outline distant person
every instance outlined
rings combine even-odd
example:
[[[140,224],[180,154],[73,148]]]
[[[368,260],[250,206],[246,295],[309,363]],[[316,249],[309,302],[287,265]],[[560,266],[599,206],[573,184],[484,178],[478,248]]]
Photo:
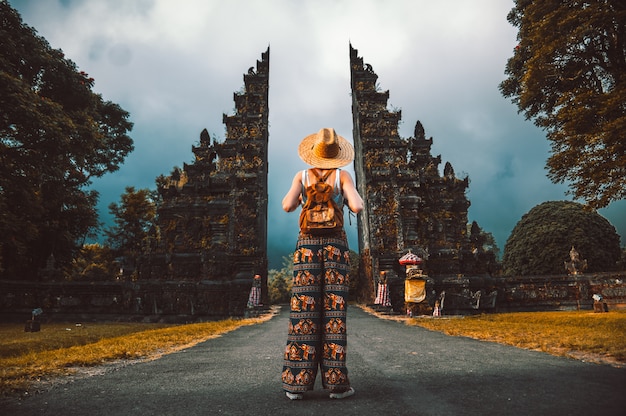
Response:
[[[346,363],[347,337],[346,314],[350,266],[348,244],[343,225],[343,208],[344,202],[354,214],[363,210],[363,201],[356,189],[350,173],[339,168],[354,162],[354,150],[351,144],[331,128],[323,128],[317,133],[305,137],[300,144],[298,151],[300,158],[312,167],[295,174],[291,187],[282,201],[284,211],[291,212],[302,204],[300,219],[300,230],[294,254],[293,284],[291,294],[289,330],[284,355],[285,359],[282,374],[282,383],[287,397],[292,400],[302,399],[304,392],[313,390],[319,367],[323,389],[330,390],[330,398],[341,399],[354,395],[354,390],[350,385]]]
[[[436,300],[434,305],[433,312],[433,316],[436,317],[440,317],[441,315],[440,301],[438,300]]]
[[[253,279],[253,283],[251,289],[249,293],[249,299],[248,297],[247,307],[252,309],[261,306],[261,275],[255,274]]]
[[[377,293],[374,304],[376,305],[380,305],[384,307],[390,307],[392,306],[390,298],[389,289],[386,275],[386,271],[381,271],[377,289]]]

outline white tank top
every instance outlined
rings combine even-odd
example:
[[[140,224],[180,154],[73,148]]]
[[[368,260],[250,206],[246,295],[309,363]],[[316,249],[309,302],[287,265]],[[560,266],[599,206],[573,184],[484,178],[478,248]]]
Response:
[[[342,207],[344,202],[343,195],[341,191],[340,176],[341,169],[336,169],[335,173],[336,177],[334,188],[333,199],[338,207]],[[302,179],[303,192],[302,190],[303,205],[306,201],[306,192],[304,191],[306,187],[310,185],[310,181],[308,173],[308,169],[304,169],[301,175]]]

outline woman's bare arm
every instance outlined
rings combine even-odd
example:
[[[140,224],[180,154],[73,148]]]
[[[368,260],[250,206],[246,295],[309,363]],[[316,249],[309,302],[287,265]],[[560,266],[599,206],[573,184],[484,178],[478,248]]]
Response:
[[[302,172],[299,171],[294,177],[292,183],[291,187],[283,199],[282,202],[283,209],[287,212],[291,212],[295,210],[300,204],[302,199],[301,195],[302,189],[302,182],[301,184],[302,176]]]
[[[364,207],[364,203],[356,188],[351,176],[346,170],[341,170],[340,176],[340,180],[344,197],[350,210],[355,213],[358,213],[362,211]]]

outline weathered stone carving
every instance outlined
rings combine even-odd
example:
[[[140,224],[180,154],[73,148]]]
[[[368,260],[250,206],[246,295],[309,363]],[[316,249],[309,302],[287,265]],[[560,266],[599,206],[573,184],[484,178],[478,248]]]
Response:
[[[573,245],[569,253],[570,257],[570,261],[565,261],[564,264],[565,270],[570,274],[576,275],[584,272],[587,268],[587,260],[581,260],[578,252]]]
[[[393,269],[401,276],[405,273],[398,266],[398,260],[406,249],[427,250],[430,254],[427,273],[432,276],[443,275],[455,275],[462,272],[462,256],[470,250],[467,235],[467,211],[470,203],[464,194],[469,182],[467,177],[462,179],[457,178],[450,162],[445,165],[443,177],[439,172],[440,156],[431,156],[432,138],[427,139],[422,124],[418,121],[415,126],[414,137],[401,138],[398,133],[398,124],[401,118],[401,111],[392,112],[387,109],[388,91],[381,92],[376,89],[377,76],[370,64],[364,64],[356,49],[350,45],[350,56],[353,122],[353,136],[355,148],[355,170],[358,189],[367,204],[359,220],[359,251],[370,255],[364,261],[371,261],[373,265],[362,269],[371,271],[370,279],[381,271]]]
[[[174,171],[169,177],[160,179],[159,192],[162,198],[158,213],[159,235],[151,245],[150,252],[141,259],[139,271],[139,279],[182,281],[201,281],[224,282],[222,295],[232,296],[231,290],[242,291],[242,302],[236,309],[245,307],[249,287],[255,274],[263,275],[263,286],[267,285],[267,196],[269,47],[259,62],[244,75],[244,91],[234,93],[235,115],[223,115],[227,138],[221,144],[214,138],[212,142],[207,129],[201,131],[199,144],[192,147],[194,162]],[[232,283],[241,283],[241,288]]]

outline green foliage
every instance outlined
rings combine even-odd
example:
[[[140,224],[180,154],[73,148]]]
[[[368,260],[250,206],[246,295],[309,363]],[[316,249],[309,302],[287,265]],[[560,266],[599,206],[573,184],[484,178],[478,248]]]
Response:
[[[268,296],[270,304],[274,304],[289,303],[290,299],[290,295],[293,278],[293,269],[292,258],[285,256],[283,259],[283,267],[279,270],[271,269],[268,273]]]
[[[125,258],[124,267],[134,269],[137,257],[148,249],[150,245],[151,231],[155,228],[156,206],[151,198],[152,192],[147,189],[140,189],[136,191],[133,187],[126,187],[125,192],[121,197],[120,205],[112,202],[109,206],[110,213],[114,218],[115,225],[106,230],[107,242],[117,255]]]
[[[602,216],[580,204],[569,201],[552,201],[542,203],[532,209],[517,223],[505,245],[503,260],[504,273],[508,275],[548,275],[565,273],[564,262],[569,260],[569,252],[573,245],[579,253],[581,260],[585,259],[588,263],[587,272],[600,272],[616,270],[621,257],[620,240],[615,228]]]
[[[517,46],[506,67],[508,78],[499,85],[504,97],[510,97],[522,112],[538,126],[545,129],[552,146],[552,153],[547,163],[550,179],[556,183],[568,183],[575,199],[584,199],[592,208],[599,208],[626,197],[626,142],[623,137],[626,130],[626,42],[626,2],[619,0],[568,1],[554,0],[533,1],[529,0],[515,0],[515,6],[508,15],[508,21],[519,29]]]
[[[83,246],[74,260],[71,269],[69,280],[78,281],[101,281],[116,280],[119,267],[115,262],[113,251],[109,247],[96,244],[88,244]]]
[[[32,28],[22,23],[20,15],[6,2],[0,1],[0,211],[0,252],[2,277],[35,279],[49,257],[54,256],[56,268],[67,269],[85,237],[94,232],[99,227],[96,207],[98,192],[86,190],[92,179],[116,170],[133,147],[132,140],[126,133],[132,129],[127,113],[116,104],[105,101],[91,90],[95,81],[82,71],[59,50],[55,50]]]

